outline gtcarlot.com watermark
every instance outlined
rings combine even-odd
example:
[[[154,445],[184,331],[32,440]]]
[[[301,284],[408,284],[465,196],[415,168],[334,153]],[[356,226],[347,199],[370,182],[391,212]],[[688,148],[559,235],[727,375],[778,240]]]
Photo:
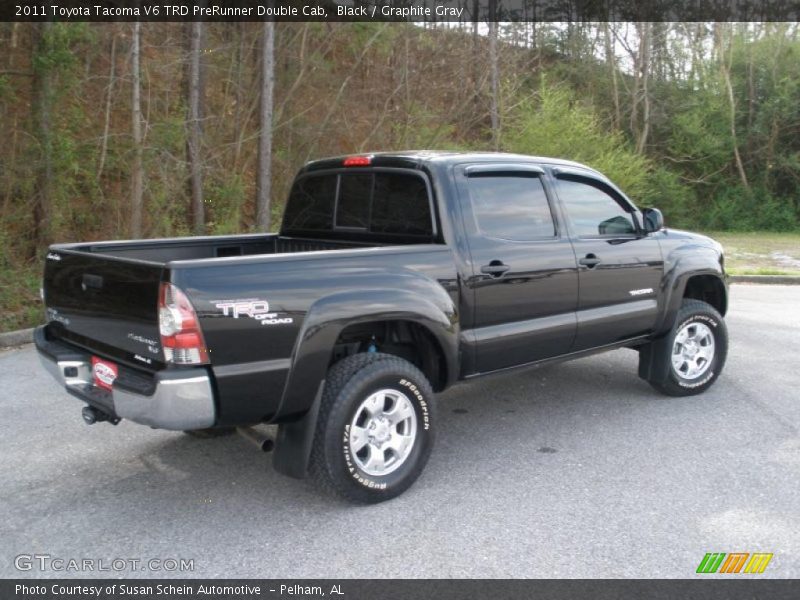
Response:
[[[165,572],[194,572],[194,559],[176,558],[136,558],[64,557],[47,554],[18,554],[14,560],[14,566],[19,571],[88,573],[97,572],[132,572],[136,571]]]

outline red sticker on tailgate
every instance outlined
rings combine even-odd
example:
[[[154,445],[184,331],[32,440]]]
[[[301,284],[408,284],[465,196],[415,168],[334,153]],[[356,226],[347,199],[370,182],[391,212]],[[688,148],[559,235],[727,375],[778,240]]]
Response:
[[[108,390],[112,390],[112,385],[118,374],[118,366],[114,363],[100,359],[100,358],[93,356],[92,359],[92,367],[94,383],[97,386]]]

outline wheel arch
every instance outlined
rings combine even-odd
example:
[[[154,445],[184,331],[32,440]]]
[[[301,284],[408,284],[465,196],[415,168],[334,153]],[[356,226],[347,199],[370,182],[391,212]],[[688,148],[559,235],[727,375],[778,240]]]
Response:
[[[310,307],[295,345],[290,368],[277,416],[279,420],[305,411],[313,399],[318,383],[323,380],[330,365],[336,343],[348,328],[372,323],[395,322],[407,322],[424,331],[435,342],[446,363],[447,384],[452,383],[458,371],[458,347],[459,331],[457,313],[454,303],[441,286],[435,285],[422,290],[403,288],[360,290],[336,294],[320,299]]]
[[[728,288],[725,274],[720,268],[702,268],[675,274],[665,281],[666,294],[664,295],[663,312],[662,320],[656,329],[656,337],[665,334],[672,328],[682,302],[686,297],[704,301],[711,305],[723,316],[727,313],[728,305]]]
[[[728,307],[728,289],[724,272],[718,267],[691,270],[675,275],[667,287],[670,292],[665,300],[662,321],[652,341],[641,348],[639,358],[639,377],[649,381],[664,381],[668,373],[666,369],[658,365],[656,359],[659,354],[667,351],[666,342],[669,332],[674,325],[684,299],[694,299],[708,303],[724,317]]]
[[[334,345],[334,351],[329,362],[329,367],[349,353],[341,356],[336,355],[336,348],[352,348],[360,345],[360,351],[374,345],[373,350],[406,359],[420,369],[430,383],[435,392],[441,391],[448,386],[454,371],[448,363],[443,341],[434,331],[429,324],[407,316],[396,319],[369,319],[350,324],[341,330]]]
[[[699,274],[689,276],[684,285],[683,292],[680,299],[691,298],[703,301],[711,305],[723,316],[726,314],[728,305],[727,291],[726,285],[718,274]]]
[[[439,284],[428,285],[423,281],[424,288],[384,288],[340,293],[323,298],[314,303],[307,314],[296,343],[280,406],[275,420],[280,426],[273,462],[276,469],[287,475],[300,478],[306,475],[319,404],[327,371],[332,362],[337,341],[351,328],[380,323],[405,323],[428,336],[443,364],[444,374],[438,388],[442,389],[453,382],[458,375],[459,328],[456,307],[450,297]]]

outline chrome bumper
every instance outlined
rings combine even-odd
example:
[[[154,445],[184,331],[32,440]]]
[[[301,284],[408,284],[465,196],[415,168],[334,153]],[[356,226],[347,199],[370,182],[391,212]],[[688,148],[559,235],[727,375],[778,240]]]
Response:
[[[115,388],[111,392],[117,416],[156,428],[175,430],[191,430],[211,427],[215,421],[215,413],[212,389],[208,375],[161,380],[156,385],[155,393],[150,397]]]
[[[209,376],[198,370],[188,372],[165,371],[155,374],[153,394],[139,393],[115,382],[111,392],[101,391],[93,385],[93,380],[90,356],[83,357],[70,349],[69,356],[63,359],[53,352],[54,343],[45,341],[43,333],[37,330],[35,340],[42,365],[67,391],[101,410],[114,413],[109,416],[126,419],[155,428],[173,430],[187,430],[208,428],[214,425],[216,416],[213,392]]]

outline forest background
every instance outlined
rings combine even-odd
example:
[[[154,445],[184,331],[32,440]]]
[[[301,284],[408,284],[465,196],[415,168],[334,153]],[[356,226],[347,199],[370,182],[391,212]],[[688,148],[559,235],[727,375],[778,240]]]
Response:
[[[42,320],[39,290],[43,257],[50,242],[268,231],[278,227],[288,189],[297,170],[308,160],[333,155],[400,149],[498,150],[567,158],[586,163],[607,174],[642,207],[661,207],[668,225],[716,232],[742,272],[777,273],[800,271],[800,42],[797,23],[493,23],[486,25],[442,23],[0,23],[0,331],[30,326]]]

